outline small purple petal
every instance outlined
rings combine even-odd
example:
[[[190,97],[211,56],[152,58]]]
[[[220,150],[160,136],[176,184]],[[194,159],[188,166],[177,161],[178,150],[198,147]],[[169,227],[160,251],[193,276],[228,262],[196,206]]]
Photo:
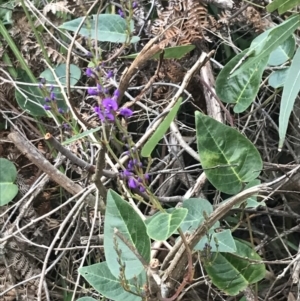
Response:
[[[51,84],[49,88],[49,91],[52,92],[54,88],[55,87]]]
[[[89,89],[88,87],[87,93],[90,95],[98,95],[98,90],[95,88],[90,87]]]
[[[100,93],[101,91],[102,93],[103,89],[101,85],[97,83],[97,89]]]
[[[50,102],[50,98],[49,97],[45,97],[44,100],[46,102]]]
[[[113,121],[115,120],[115,116],[110,112],[105,112],[105,116],[108,120]]]
[[[45,110],[51,110],[51,106],[50,106],[46,104],[43,106]]]
[[[120,9],[119,8],[118,13],[123,19],[125,16],[124,12]]]
[[[138,5],[136,1],[134,1],[132,5],[133,10],[134,9],[137,8]]]
[[[114,74],[112,70],[109,70],[106,77],[108,79],[112,78]]]
[[[133,170],[134,165],[132,160],[129,160],[128,165],[127,163],[127,167],[129,170]]]
[[[62,108],[58,108],[58,112],[61,114],[64,114],[64,110]]]
[[[127,177],[132,176],[132,172],[128,171],[130,170],[125,169],[123,173],[125,177],[126,176]]]
[[[144,179],[146,180],[150,180],[148,179],[150,178],[148,173],[145,173],[144,175]]]
[[[128,181],[128,187],[132,189],[136,189],[137,188],[137,184],[136,180],[132,177],[130,177]]]
[[[120,91],[117,89],[116,89],[113,94],[114,97],[117,98],[120,96]]]
[[[92,77],[94,74],[93,70],[92,70],[89,66],[86,70],[85,74],[89,77]]]
[[[40,78],[40,82],[42,85],[46,84],[46,79],[44,78]]]
[[[139,186],[139,191],[143,193],[144,192],[146,191],[145,187],[142,185]]]
[[[100,107],[94,107],[94,111],[97,113],[100,120],[103,121],[105,120],[105,118],[102,112]]]
[[[127,108],[121,108],[119,114],[124,117],[127,118],[132,116],[133,115],[133,111],[131,109]]]
[[[54,101],[56,97],[54,92],[51,92],[50,94],[50,98],[53,102]]]
[[[116,101],[110,98],[106,98],[102,100],[102,104],[104,108],[110,112],[111,111],[116,111],[118,109],[118,105]]]

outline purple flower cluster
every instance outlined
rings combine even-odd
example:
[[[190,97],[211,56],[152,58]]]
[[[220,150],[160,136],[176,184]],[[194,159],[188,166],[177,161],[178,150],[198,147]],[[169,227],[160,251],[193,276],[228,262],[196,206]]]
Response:
[[[43,78],[41,78],[39,84],[39,88],[42,89],[47,96],[44,97],[45,105],[44,103],[43,108],[47,111],[53,110],[52,109],[53,107],[51,103],[56,101],[56,95],[54,91],[54,86],[52,85],[51,84],[49,88],[46,87],[46,80]],[[64,110],[62,108],[58,108],[57,111],[58,113],[63,114],[64,112]]]
[[[101,103],[101,105],[94,108],[94,110],[98,115],[100,120],[103,121],[107,120],[112,121],[116,120],[115,119],[116,113],[118,109],[118,105],[116,100],[119,94],[119,90],[116,90],[112,98],[104,98]],[[119,115],[124,117],[125,118],[132,116],[133,112],[133,111],[128,108],[121,108],[119,111]]]
[[[134,176],[135,167],[140,168],[142,167],[142,163],[140,162],[136,159],[132,159],[128,161],[127,167],[124,171],[120,173],[121,178],[126,179],[127,181],[128,187],[131,189],[139,189],[140,192],[144,192],[146,191],[145,187],[143,183],[149,179],[149,175],[148,174],[144,174],[143,177],[143,179],[139,177]]]

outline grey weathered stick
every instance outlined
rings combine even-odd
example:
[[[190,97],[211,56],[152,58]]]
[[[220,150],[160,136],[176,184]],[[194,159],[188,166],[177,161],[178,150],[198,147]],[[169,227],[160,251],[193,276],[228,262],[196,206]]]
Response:
[[[73,195],[80,193],[82,187],[74,182],[62,173],[57,169],[47,160],[43,157],[33,144],[32,144],[20,134],[16,132],[13,132],[8,135],[8,137],[21,152],[33,163],[37,166],[51,178],[55,182],[61,186],[66,190]],[[89,195],[86,199],[86,201],[89,205],[93,206],[95,200],[93,196]]]

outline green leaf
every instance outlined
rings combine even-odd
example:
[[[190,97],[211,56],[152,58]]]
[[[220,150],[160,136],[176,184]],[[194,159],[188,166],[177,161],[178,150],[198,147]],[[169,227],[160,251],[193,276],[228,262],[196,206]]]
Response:
[[[126,279],[130,279],[140,274],[144,267],[143,265],[134,253],[130,249],[114,232],[116,228],[123,237],[148,264],[150,260],[150,240],[147,234],[146,227],[143,221],[133,208],[116,193],[112,190],[109,190],[107,197],[107,206],[105,215],[104,232],[104,249],[108,267],[113,275],[118,279],[120,271],[120,266],[117,260],[118,256],[115,249],[114,241],[117,240],[118,248],[122,252],[121,257],[122,263],[126,265],[125,272]]]
[[[142,298],[124,290],[124,289],[121,285],[120,280],[112,274],[106,262],[102,262],[93,265],[79,268],[79,273],[93,286],[96,291],[100,293],[107,298],[112,300],[119,301],[140,301]],[[129,289],[137,294],[136,284],[140,288],[141,292],[143,287],[146,283],[146,274],[144,270],[142,273],[137,276],[137,279],[129,280]]]
[[[247,49],[242,52],[236,56],[230,61],[226,65],[219,74],[216,80],[216,92],[218,96],[223,102],[230,103],[235,103],[234,112],[236,113],[240,113],[246,110],[250,106],[252,102],[255,98],[259,89],[262,75],[267,63],[267,57],[263,58],[262,61],[259,61],[247,69],[239,73],[238,75],[230,77],[230,73],[232,69],[236,66],[240,59],[246,54],[248,50]]]
[[[85,22],[81,28],[79,32],[82,35],[89,38],[104,42],[121,43],[125,43],[128,39],[127,27],[126,20],[119,15],[107,14],[99,14],[98,17],[98,28],[96,28],[96,23],[97,15],[93,15],[92,18]],[[64,29],[75,32],[79,26],[83,18],[82,17],[66,22],[59,26],[60,29]],[[130,41],[130,43],[135,43],[139,41],[139,37],[133,36]],[[131,19],[130,24],[130,31],[133,32],[133,22]]]
[[[147,233],[149,236],[151,238],[158,241],[163,241],[170,237],[173,233],[175,233],[178,228],[187,215],[188,210],[183,208],[176,208],[170,213],[166,213],[160,212],[153,217],[151,219],[149,223],[147,223]]]
[[[300,48],[298,48],[292,62],[287,74],[283,89],[280,107],[279,122],[279,149],[281,149],[283,145],[285,138],[289,120],[294,104],[296,98],[299,92],[300,88],[300,71],[299,67],[300,63]]]
[[[76,300],[78,301],[97,301],[97,300],[91,297],[82,297],[78,299]]]
[[[261,201],[262,202],[257,202],[257,197],[258,196],[254,195],[253,196],[249,198],[246,200],[246,204],[245,208],[255,208],[259,206],[266,206],[265,202]],[[261,184],[261,181],[258,179],[256,179],[250,182],[246,185],[244,190],[255,186]],[[233,207],[235,208],[240,206],[241,205],[237,205]]]
[[[300,4],[300,0],[273,0],[272,2],[267,5],[267,7],[266,7],[268,12],[272,12],[278,9],[278,13],[281,14],[282,14],[291,9],[295,7]]]
[[[19,88],[23,93],[24,94],[20,93],[16,88],[15,92],[15,96],[17,101],[19,105],[23,110],[27,110],[28,113],[34,116],[49,116],[43,107],[44,103],[45,105],[44,96],[41,90],[36,86],[32,86],[28,84],[37,84],[37,82],[32,82],[28,75],[22,70],[19,70],[19,82],[24,82],[24,84],[17,84]]]
[[[176,46],[167,48],[164,49],[164,54],[163,58],[166,59],[180,59],[185,55],[194,49],[196,47],[193,45],[184,45],[180,46]],[[125,56],[123,56],[120,58],[135,59],[138,55],[139,53],[136,53]],[[160,57],[160,53],[156,54],[151,58],[155,59],[159,59]]]
[[[249,182],[257,178],[262,168],[262,161],[259,153],[253,144],[246,138],[236,130],[217,121],[199,112],[196,112],[196,126],[197,142],[200,159],[202,166],[209,181],[220,191],[229,194],[235,194],[241,191],[246,182]]]
[[[204,262],[204,267],[213,284],[226,293],[232,296],[236,295],[250,285],[255,283],[264,278],[266,272],[264,264],[254,264],[245,259],[235,256],[231,253],[218,253],[212,255],[212,262]],[[250,247],[243,241],[235,240],[237,251],[234,253],[240,256],[254,260],[261,260],[260,256]]]
[[[225,252],[232,253],[236,252],[237,249],[235,241],[230,230],[228,229],[215,233],[210,231],[208,234],[209,237],[205,236],[201,239],[195,247],[194,250],[204,250],[207,245],[211,246],[210,247],[210,251],[213,252]]]
[[[286,68],[274,71],[270,76],[268,80],[268,84],[275,89],[280,88],[278,87],[283,87],[285,82],[286,78],[289,68],[289,67]]]
[[[195,230],[205,221],[205,217],[209,216],[213,211],[213,208],[210,202],[209,203],[206,199],[196,198],[191,198],[183,201],[182,209],[183,208],[184,208],[188,210],[187,216],[186,217],[183,222],[180,226],[181,230],[185,233],[191,233]],[[212,227],[214,228],[219,227],[219,222],[218,222]]]
[[[18,191],[18,187],[14,183],[16,179],[17,173],[17,172],[16,168],[14,164],[8,160],[4,158],[0,158],[0,206],[6,205],[8,203],[17,195]]]
[[[281,65],[291,58],[292,58],[293,55],[295,50],[295,46],[296,44],[295,39],[293,35],[291,35],[284,43],[279,46],[270,54],[268,62],[268,65],[274,66],[278,66]]]
[[[143,147],[141,151],[141,156],[145,157],[149,157],[154,149],[167,131],[170,125],[174,119],[180,107],[183,98],[179,98],[177,102],[170,111],[167,115],[162,121],[156,130]]]
[[[66,145],[70,144],[87,136],[91,134],[100,130],[101,129],[100,125],[99,127],[94,128],[90,130],[87,130],[79,134],[75,135],[68,139],[63,142],[62,145]]]
[[[255,64],[256,64],[264,58],[269,56],[271,53],[273,51],[287,39],[288,39],[297,28],[300,24],[300,15],[297,14],[292,16],[281,24],[265,32],[259,36],[252,42],[248,52],[247,56],[249,56],[243,65],[233,72],[232,77],[237,75],[241,72],[243,72]]]
[[[62,86],[66,86],[66,79],[67,65],[65,64],[60,64],[52,71],[54,71]],[[71,64],[69,69],[70,75],[70,85],[72,86],[76,85],[79,80],[81,77],[81,69],[75,65]],[[69,108],[65,101],[61,92],[61,89],[58,87],[53,89],[54,94],[55,92],[57,106],[62,109],[66,112]],[[39,77],[45,79],[47,84],[58,84],[55,79],[54,75],[50,69],[46,69],[41,73]]]

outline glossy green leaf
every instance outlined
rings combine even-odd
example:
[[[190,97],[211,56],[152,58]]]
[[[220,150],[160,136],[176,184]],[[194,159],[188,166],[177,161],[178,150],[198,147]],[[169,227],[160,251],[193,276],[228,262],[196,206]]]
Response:
[[[237,251],[236,245],[231,232],[230,229],[226,229],[221,232],[217,232],[217,233],[210,231],[209,230],[208,235],[203,237],[198,243],[195,247],[194,250],[198,250],[202,251],[208,244],[210,247],[210,251],[213,252],[224,252],[233,253]]]
[[[236,295],[250,285],[256,283],[265,277],[266,270],[264,264],[254,264],[248,261],[247,258],[254,260],[261,260],[260,256],[246,243],[238,240],[235,241],[237,249],[235,253],[239,256],[238,258],[231,253],[212,253],[212,260],[208,262],[204,262],[204,267],[207,273],[214,285],[226,293],[232,296]],[[247,259],[239,258],[243,257]]]
[[[293,58],[292,57],[294,53],[296,44],[295,39],[293,35],[291,35],[284,43],[279,46],[270,54],[268,62],[268,65],[274,66],[278,66],[281,65],[291,58]]]
[[[289,10],[293,8],[297,8],[295,7],[300,4],[300,0],[273,0],[272,2],[267,5],[267,7],[266,7],[268,12],[272,12],[276,10],[277,9],[279,14],[282,14]]]
[[[261,61],[263,58],[268,57],[271,53],[273,51],[292,35],[295,30],[299,27],[300,23],[300,15],[296,14],[298,15],[294,15],[279,25],[269,30],[261,35],[263,39],[259,36],[252,42],[247,54],[246,58],[247,58],[245,62],[236,70],[231,74],[231,77],[236,76],[240,73],[246,71],[247,69]]]
[[[268,58],[266,57],[252,66],[236,75],[237,76],[230,77],[230,73],[232,69],[236,66],[240,59],[246,54],[248,50],[245,50],[236,56],[229,62],[226,65],[221,71],[218,76],[216,80],[216,92],[218,96],[223,102],[236,104],[234,108],[234,113],[240,113],[246,110],[251,104],[255,98],[259,89],[260,84],[262,77],[263,72],[266,66]]]
[[[151,219],[149,223],[147,223],[147,232],[150,238],[151,238],[158,241],[163,241],[170,237],[178,229],[182,222],[185,218],[187,214],[188,210],[183,208],[176,208],[170,213],[166,213],[160,212],[153,217]]]
[[[93,286],[95,290],[107,298],[112,300],[119,301],[138,301],[142,300],[142,298],[124,290],[124,289],[121,285],[120,280],[112,274],[106,262],[103,262],[84,267],[79,268],[79,273],[86,279],[89,284]],[[132,292],[138,293],[136,287],[136,283],[142,292],[143,287],[146,283],[146,274],[144,270],[143,272],[138,275],[136,279],[129,280],[129,287]]]
[[[183,201],[182,209],[183,208],[184,208],[188,210],[187,216],[186,217],[183,222],[180,226],[181,230],[185,233],[191,233],[195,230],[204,222],[206,217],[207,217],[213,212],[213,208],[210,202],[209,203],[206,199],[196,198],[191,198]],[[212,227],[214,228],[219,226],[219,222],[218,222]]]
[[[75,135],[68,139],[63,142],[62,145],[67,145],[72,143],[89,135],[100,130],[101,129],[100,125],[99,127],[94,128],[90,130],[85,131],[79,134]]]
[[[235,194],[241,191],[245,184],[257,178],[262,168],[262,161],[259,153],[255,146],[245,137],[236,130],[217,121],[199,112],[195,112],[197,142],[200,159],[202,166],[209,181],[220,191],[229,194]]]
[[[0,158],[0,206],[6,205],[8,203],[17,195],[18,191],[18,187],[14,183],[16,179],[17,175],[17,171],[15,165],[11,162],[8,160],[4,158]]]
[[[286,78],[289,68],[289,67],[282,69],[274,71],[273,71],[268,80],[268,84],[275,89],[280,88],[278,87],[283,87],[285,82]]]
[[[128,39],[127,27],[126,20],[119,15],[107,14],[99,14],[98,17],[98,22],[96,22],[97,19],[97,15],[93,15],[92,18],[85,22],[81,28],[79,32],[82,35],[89,38],[104,42],[121,43],[125,43]],[[60,29],[64,29],[75,32],[79,26],[83,18],[82,17],[66,22],[59,26]],[[130,41],[131,43],[135,43],[139,41],[139,37],[133,36]],[[130,24],[130,30],[132,33],[134,29],[133,22],[131,19]],[[96,29],[96,27],[96,23],[98,25]]]
[[[285,138],[288,125],[290,116],[294,105],[295,100],[300,90],[300,48],[298,48],[288,71],[284,85],[283,90],[280,107],[279,122],[279,149],[281,149],[283,145]]]
[[[122,236],[148,264],[150,260],[150,240],[147,234],[146,226],[141,218],[129,204],[120,197],[117,193],[109,189],[107,197],[107,206],[105,215],[104,230],[104,249],[108,267],[113,275],[117,278],[119,277],[119,272],[120,266],[117,260],[118,258],[116,251],[114,242],[117,241],[118,249],[122,251],[121,258],[122,262],[126,265],[125,271],[126,279],[130,279],[140,274],[144,268],[143,265],[138,258],[130,249],[115,233],[116,228]]]
[[[156,146],[163,137],[167,131],[171,123],[174,119],[180,107],[183,98],[179,98],[177,102],[170,111],[167,115],[162,121],[156,130],[142,148],[141,153],[142,157],[149,157]]]
[[[167,48],[164,49],[164,54],[163,58],[166,59],[180,59],[185,55],[194,49],[196,47],[193,45],[184,45],[180,46],[176,46]],[[139,53],[136,53],[125,56],[123,56],[120,58],[135,59],[138,55]],[[160,53],[153,55],[153,59],[159,59],[160,57]]]

